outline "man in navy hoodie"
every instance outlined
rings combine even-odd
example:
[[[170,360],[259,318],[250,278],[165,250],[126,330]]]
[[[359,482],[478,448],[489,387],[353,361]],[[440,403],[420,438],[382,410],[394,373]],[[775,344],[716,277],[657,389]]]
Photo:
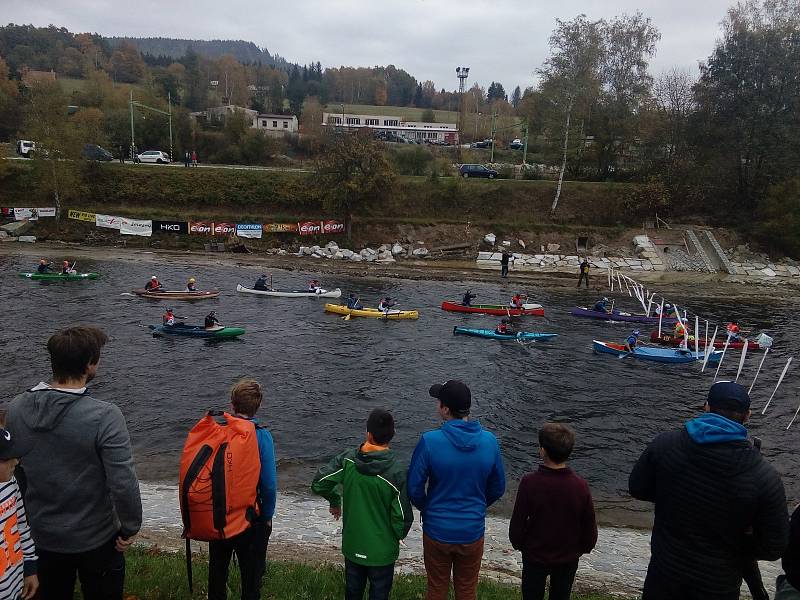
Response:
[[[748,440],[745,425],[750,415],[750,398],[743,386],[723,380],[714,384],[709,391],[704,414],[688,422],[680,429],[660,434],[646,449],[634,467],[628,480],[631,496],[655,503],[655,520],[651,540],[651,557],[644,586],[643,600],[738,600],[743,574],[752,570],[754,560],[777,560],[788,543],[789,523],[784,488],[780,477]]]
[[[432,385],[428,393],[438,400],[438,412],[444,422],[440,428],[423,434],[414,451],[408,473],[408,490],[411,503],[420,510],[423,528],[424,561],[427,574],[427,600],[443,600],[447,598],[451,571],[456,600],[475,600],[484,542],[486,508],[502,497],[505,490],[505,475],[499,445],[494,435],[482,429],[478,421],[470,421],[471,391],[462,381],[450,380],[443,384]]]

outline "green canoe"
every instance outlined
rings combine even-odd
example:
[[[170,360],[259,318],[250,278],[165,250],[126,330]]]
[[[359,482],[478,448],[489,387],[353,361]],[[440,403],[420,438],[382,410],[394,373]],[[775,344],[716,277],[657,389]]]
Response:
[[[84,280],[88,279],[93,280],[99,277],[99,273],[78,273],[66,275],[58,273],[19,272],[19,276],[25,278],[36,280],[69,281]]]

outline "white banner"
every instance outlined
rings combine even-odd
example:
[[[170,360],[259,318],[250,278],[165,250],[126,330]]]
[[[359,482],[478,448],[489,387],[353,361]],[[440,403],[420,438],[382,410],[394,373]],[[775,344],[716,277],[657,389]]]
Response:
[[[96,214],[96,226],[98,227],[109,228],[117,230],[121,230],[122,218],[120,217],[100,214]]]
[[[129,219],[123,217],[121,220],[120,232],[124,235],[131,235],[144,236],[148,237],[152,236],[152,220],[143,220]]]
[[[39,217],[56,217],[56,207],[43,207],[38,208]]]
[[[261,224],[237,224],[236,227],[237,228],[236,233],[239,237],[246,238],[261,239],[262,235],[263,229]]]
[[[39,214],[38,209],[34,208],[14,208],[14,214],[15,220],[19,221],[24,220],[38,220]]]

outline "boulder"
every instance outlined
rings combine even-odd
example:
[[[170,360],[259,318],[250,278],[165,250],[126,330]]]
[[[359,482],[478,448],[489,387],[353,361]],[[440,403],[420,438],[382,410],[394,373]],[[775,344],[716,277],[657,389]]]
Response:
[[[333,258],[336,259],[340,259],[344,258],[344,255],[342,251],[341,250],[337,250],[333,255]]]
[[[364,261],[369,262],[373,262],[376,260],[377,256],[377,254],[368,254],[364,257]]]
[[[791,276],[800,276],[800,268],[791,265],[787,267],[787,269]]]
[[[403,246],[398,243],[396,243],[392,246],[391,251],[392,255],[395,256],[402,254],[404,250]]]
[[[502,246],[509,248],[511,246],[511,242],[507,240],[506,240],[502,242]]]
[[[37,238],[35,237],[37,236],[27,235],[17,236],[17,241],[21,242],[30,243],[35,243]]]
[[[502,254],[500,253],[492,253],[490,259],[490,260],[495,261],[501,261],[502,257]]]
[[[428,249],[423,247],[424,248],[418,248],[416,249],[412,252],[413,256],[418,257],[424,257],[428,255],[429,253]]]
[[[761,270],[761,272],[764,276],[771,277],[775,277],[776,273],[773,269],[769,268],[765,268]]]
[[[387,251],[391,251],[391,245],[386,244],[382,244],[378,249],[378,253],[386,252]]]
[[[364,259],[361,255],[356,253],[352,253],[352,255],[348,259],[355,262],[359,262],[364,260]]]
[[[286,250],[281,248],[282,249],[278,249],[276,254],[279,255],[286,255],[287,253],[287,251]]]
[[[490,244],[493,245],[496,243],[496,238],[495,234],[491,233],[490,233],[483,237],[485,242]]]
[[[352,251],[352,250],[347,249],[343,249],[340,251],[342,255],[342,258],[346,259],[350,259],[355,255],[357,254]]]
[[[389,255],[384,258],[380,258],[375,261],[375,262],[383,264],[394,263],[396,262],[395,258],[392,257],[390,252]]]
[[[378,255],[377,259],[380,260],[385,260],[391,258],[394,260],[391,251],[388,249],[384,249],[379,252]]]
[[[546,248],[547,252],[551,253],[558,252],[560,249],[560,244],[550,243],[548,243]]]
[[[491,252],[478,252],[477,260],[492,260],[493,253]]]
[[[334,241],[330,241],[325,247],[330,250],[332,250],[335,252],[339,248],[338,244]]]
[[[526,245],[523,240],[519,239],[517,241],[520,247],[524,249],[526,248]]]

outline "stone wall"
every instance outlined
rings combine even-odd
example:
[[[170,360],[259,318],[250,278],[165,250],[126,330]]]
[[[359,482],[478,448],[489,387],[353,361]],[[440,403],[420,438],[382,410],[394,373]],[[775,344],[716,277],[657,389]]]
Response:
[[[582,259],[576,255],[548,254],[531,254],[513,253],[509,267],[510,271],[577,271]],[[590,257],[586,257],[592,268],[605,270],[609,268],[622,269],[628,269],[634,271],[664,271],[667,267],[662,263],[654,264],[651,260],[640,258],[608,257]],[[477,263],[479,268],[489,268],[499,270],[502,253],[498,252],[478,252]]]

